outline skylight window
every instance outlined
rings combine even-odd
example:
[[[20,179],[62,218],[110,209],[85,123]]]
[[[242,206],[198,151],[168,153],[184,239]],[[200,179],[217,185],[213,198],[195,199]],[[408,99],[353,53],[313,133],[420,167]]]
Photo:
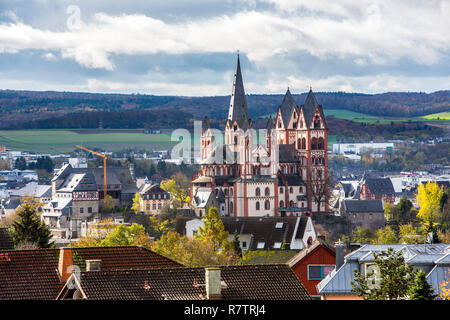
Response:
[[[275,227],[276,229],[280,229],[283,228],[283,222],[277,222]]]
[[[273,248],[276,249],[280,249],[282,244],[281,242],[275,242]]]
[[[264,249],[265,243],[266,242],[258,242],[257,247],[257,249]]]

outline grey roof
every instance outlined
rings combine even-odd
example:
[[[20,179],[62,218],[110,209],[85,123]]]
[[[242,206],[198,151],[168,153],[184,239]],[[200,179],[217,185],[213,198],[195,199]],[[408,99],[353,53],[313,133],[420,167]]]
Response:
[[[346,212],[384,212],[384,208],[383,201],[381,200],[343,200],[344,208]]]
[[[278,178],[279,186],[306,186],[306,184],[299,174],[283,174],[282,172],[278,172]]]
[[[293,111],[297,109],[297,106],[295,101],[292,95],[291,94],[289,89],[287,89],[286,93],[283,99],[282,104],[278,107],[280,111],[281,115],[281,118],[284,126],[286,129],[288,125],[292,115]]]
[[[210,121],[208,117],[206,115],[202,121],[202,132],[203,132],[210,128]]]
[[[31,182],[22,188],[11,193],[11,197],[22,197],[29,196],[38,198],[45,197],[51,197],[52,192],[51,191],[51,186],[49,185],[40,185],[36,182]]]
[[[311,88],[305,100],[304,104],[300,106],[300,108],[303,112],[304,117],[306,122],[306,125],[309,127],[313,118],[316,109],[319,105],[315,96]],[[325,121],[325,117],[322,116],[324,121]]]
[[[361,248],[349,254],[345,258],[345,262],[338,271],[334,270],[317,285],[318,292],[322,295],[335,294],[352,294],[350,281],[353,280],[353,270],[357,269],[359,272],[360,264],[373,262],[374,258],[373,254],[388,250],[388,248],[394,249],[394,252],[401,252],[406,262],[414,265],[435,264],[438,266],[444,266],[447,264],[439,264],[439,261],[446,261],[450,248],[450,244],[402,244],[372,245],[363,245]],[[434,268],[428,273],[427,278],[431,276],[434,281],[442,282],[443,278],[436,279],[444,274]],[[431,284],[433,282],[429,280]]]
[[[249,116],[248,110],[241,72],[239,54],[237,60],[236,72],[235,72],[233,85],[228,117],[227,120],[230,121],[230,125],[235,121],[242,130],[246,131],[251,125],[251,120]]]
[[[89,173],[71,173],[65,180],[63,184],[59,187],[57,191],[62,192],[85,191],[97,191],[98,187],[93,174]]]
[[[214,196],[213,192],[208,188],[206,189],[199,188],[193,198],[194,198],[195,203],[197,208],[205,208],[211,196]]]
[[[296,156],[295,144],[280,144],[278,145],[279,149],[279,162],[282,163],[295,163],[299,162],[299,160]]]
[[[450,279],[450,266],[448,265],[436,265],[428,274],[426,278],[427,280],[432,286],[434,290],[435,294],[439,295],[440,291],[440,284],[444,281],[442,280],[446,280]]]

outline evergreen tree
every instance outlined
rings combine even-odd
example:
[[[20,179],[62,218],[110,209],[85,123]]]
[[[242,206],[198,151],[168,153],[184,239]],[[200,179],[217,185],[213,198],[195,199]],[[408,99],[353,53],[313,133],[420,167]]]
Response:
[[[53,247],[53,242],[50,243],[52,236],[48,227],[45,223],[40,221],[37,211],[39,204],[31,199],[24,199],[16,213],[18,217],[16,221],[14,221],[11,227],[11,235],[15,246],[19,246],[23,243],[33,243],[42,248],[46,248]]]
[[[14,165],[14,167],[19,170],[23,170],[27,169],[26,159],[25,161],[24,157],[19,157],[15,160]]]
[[[397,300],[406,299],[408,294],[409,289],[414,282],[416,274],[412,265],[406,264],[401,252],[394,252],[393,248],[389,247],[387,251],[383,251],[378,254],[374,252],[374,264],[371,271],[363,275],[355,269],[354,274],[355,278],[351,281],[352,291],[353,292],[367,300]]]
[[[409,291],[409,296],[410,300],[432,300],[437,296],[434,292],[433,288],[428,282],[426,279],[426,274],[421,270],[419,270],[416,275],[414,282],[410,288]]]
[[[241,258],[242,258],[242,250],[240,244],[239,236],[238,235],[236,230],[234,233],[233,244],[234,250],[237,255]]]

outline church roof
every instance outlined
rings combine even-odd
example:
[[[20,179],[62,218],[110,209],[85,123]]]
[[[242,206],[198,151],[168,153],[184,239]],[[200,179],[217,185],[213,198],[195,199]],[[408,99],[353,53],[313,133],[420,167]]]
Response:
[[[291,94],[289,89],[287,89],[287,91],[283,99],[282,103],[279,107],[283,124],[285,128],[288,126],[293,110],[297,108],[296,103],[292,95]]]
[[[238,125],[241,129],[245,131],[251,127],[251,120],[249,116],[247,103],[246,100],[241,71],[239,55],[238,54],[237,61],[236,72],[235,72],[233,85],[231,98],[230,103],[228,118],[227,120],[231,122],[230,124],[236,121]]]
[[[300,107],[303,111],[303,113],[307,126],[309,126],[310,125],[314,115],[316,108],[318,108],[323,120],[324,121],[325,121],[325,117],[324,115],[322,106],[318,104],[317,100],[312,90],[311,88],[305,100],[305,103]]]

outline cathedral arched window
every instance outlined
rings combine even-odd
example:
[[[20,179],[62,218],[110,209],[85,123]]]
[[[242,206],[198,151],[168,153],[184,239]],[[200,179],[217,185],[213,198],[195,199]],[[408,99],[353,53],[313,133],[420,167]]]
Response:
[[[319,116],[315,116],[314,123],[314,128],[320,128],[320,121]]]
[[[321,136],[318,140],[318,150],[323,150],[324,148],[324,140]]]
[[[264,205],[265,209],[266,210],[270,210],[270,201],[268,200],[266,200]]]
[[[285,207],[284,206],[284,201],[280,201],[279,206],[281,208]]]
[[[230,188],[230,196],[233,196],[233,190],[234,189]]]
[[[292,193],[293,193],[293,189],[294,188],[290,187],[289,192]]]
[[[302,138],[302,144],[301,149],[306,149],[306,138]]]
[[[317,150],[317,138],[313,137],[311,140],[311,149],[313,150]]]
[[[260,196],[260,188],[258,188],[260,187],[256,188],[255,193],[256,196]]]
[[[269,187],[266,187],[265,190],[265,196],[270,196],[270,191]]]
[[[233,213],[233,208],[234,210],[233,206],[233,202],[230,202],[230,213]]]
[[[216,174],[217,176],[220,175],[220,168],[218,167],[217,166],[215,172],[216,170]]]
[[[280,193],[283,193],[283,189],[285,188],[281,187],[280,189]]]
[[[291,200],[289,203],[289,206],[290,208],[294,207],[294,201]]]
[[[260,204],[258,200],[256,203],[256,210],[260,210]]]
[[[237,145],[238,143],[238,137],[236,134],[234,137],[234,144]]]

